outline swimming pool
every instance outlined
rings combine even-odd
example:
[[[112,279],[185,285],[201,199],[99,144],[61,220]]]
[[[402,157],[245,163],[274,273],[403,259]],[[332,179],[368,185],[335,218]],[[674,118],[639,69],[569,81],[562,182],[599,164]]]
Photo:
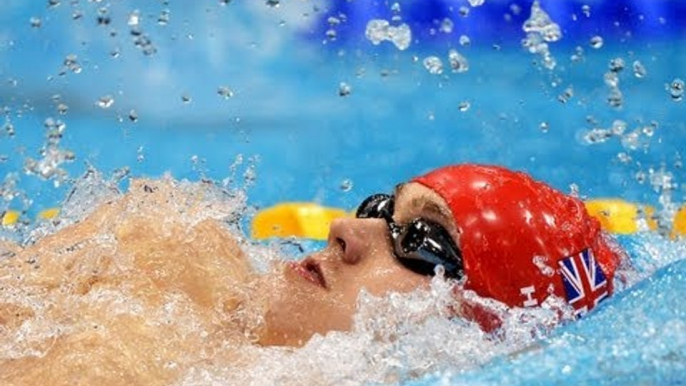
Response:
[[[26,158],[40,159],[39,150],[46,144],[44,124],[49,117],[67,124],[57,148],[72,151],[77,159],[59,165],[73,178],[85,173],[87,163],[108,174],[125,166],[133,176],[158,176],[169,170],[176,178],[221,180],[234,175],[234,185],[249,180],[249,203],[259,208],[285,201],[310,201],[350,209],[371,192],[389,191],[396,183],[440,165],[459,162],[495,163],[526,171],[568,193],[573,187],[584,197],[618,197],[659,207],[666,201],[683,203],[681,159],[686,137],[685,104],[670,87],[678,79],[686,79],[682,5],[664,2],[611,6],[601,1],[540,4],[562,28],[562,39],[548,43],[556,67],[549,69],[541,63],[542,55],[527,53],[521,42],[532,2],[488,1],[475,7],[468,2],[433,2],[421,8],[416,2],[358,4],[316,1],[253,3],[210,1],[200,6],[160,1],[151,4],[58,1],[37,5],[13,0],[2,6],[0,38],[0,102],[7,115],[0,146],[2,178],[16,181],[16,187],[6,190],[2,208],[25,209],[30,219],[41,209],[61,204],[69,188],[68,178],[55,187],[56,176],[45,180],[24,173]],[[686,376],[686,327],[684,323],[684,244],[646,233],[621,240],[641,263],[648,279],[627,290],[582,322],[562,328],[542,341],[541,348],[512,358],[506,355],[482,356],[475,363],[407,382],[411,384],[580,383],[683,383]],[[369,20],[394,18],[397,26],[407,21],[415,39],[404,51],[387,41],[375,46],[364,34]],[[453,48],[470,63],[466,72],[452,72],[448,56]],[[433,55],[442,60],[442,74],[429,60]],[[16,134],[7,135],[9,122]]]

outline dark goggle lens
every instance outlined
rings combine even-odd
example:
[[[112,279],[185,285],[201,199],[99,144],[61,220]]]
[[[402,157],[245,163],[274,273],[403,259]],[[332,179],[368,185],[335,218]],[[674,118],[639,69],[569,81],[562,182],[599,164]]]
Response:
[[[436,266],[440,265],[444,267],[446,277],[457,278],[462,277],[463,267],[461,253],[446,230],[440,224],[419,218],[404,226],[391,225],[391,233],[394,244],[394,249],[399,261],[407,268],[419,274],[426,275],[434,275]]]
[[[406,268],[421,275],[434,276],[437,265],[442,265],[445,270],[445,276],[451,278],[460,278],[463,273],[462,255],[447,231],[439,224],[419,217],[408,224],[403,226],[396,224],[392,218],[394,207],[394,197],[387,194],[375,194],[362,201],[356,212],[356,218],[381,218],[387,221],[389,228],[396,258]]]
[[[393,196],[386,194],[374,194],[363,201],[358,208],[356,212],[356,218],[382,218],[391,221],[393,212],[394,203]]]

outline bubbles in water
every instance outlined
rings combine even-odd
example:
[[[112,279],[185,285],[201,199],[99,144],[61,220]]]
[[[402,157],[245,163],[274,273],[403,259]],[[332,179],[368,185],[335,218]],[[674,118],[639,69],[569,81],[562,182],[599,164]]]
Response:
[[[558,94],[558,99],[561,103],[565,104],[572,98],[574,94],[572,86],[568,86],[559,96]]]
[[[485,0],[468,0],[471,7],[476,7],[483,5],[485,2]]]
[[[469,15],[470,11],[470,9],[469,8],[465,6],[461,6],[458,11],[461,17],[466,17]]]
[[[637,60],[633,62],[633,72],[635,77],[638,78],[643,78],[647,75],[647,71],[640,61]]]
[[[29,21],[32,28],[40,28],[42,25],[42,21],[40,18],[36,17],[31,17]]]
[[[608,72],[604,74],[604,81],[607,86],[611,88],[615,88],[618,87],[619,83],[619,79],[617,73],[613,72]]]
[[[470,38],[466,35],[461,35],[459,39],[459,44],[462,46],[466,46],[464,47],[470,46],[471,42]]]
[[[673,101],[678,102],[680,102],[683,98],[685,85],[684,81],[678,78],[676,78],[670,84],[668,89],[671,97]]]
[[[345,97],[351,94],[352,90],[352,87],[348,84],[344,82],[340,82],[339,84],[338,95],[342,97]]]
[[[217,90],[217,94],[221,97],[225,99],[229,99],[233,97],[234,93],[229,87],[225,86],[219,86]]]
[[[590,44],[592,48],[596,49],[600,49],[603,45],[603,38],[600,36],[596,36],[598,35],[594,36],[590,39]]]
[[[589,5],[584,4],[583,6],[582,4],[582,10],[583,14],[587,17],[590,17],[591,13],[591,9]]]
[[[463,56],[458,53],[455,49],[451,49],[448,54],[449,63],[453,73],[463,73],[469,71],[469,65],[467,59]],[[426,67],[426,61],[425,64]]]
[[[461,101],[458,106],[458,110],[461,112],[465,112],[469,110],[471,105],[469,101]]]
[[[611,131],[613,135],[619,136],[623,135],[627,128],[627,124],[625,121],[621,120],[614,120],[612,124]]]
[[[107,109],[113,105],[114,103],[114,98],[110,95],[107,95],[100,97],[96,103],[97,106],[103,109]]]
[[[531,7],[531,15],[524,23],[522,28],[527,34],[526,38],[522,40],[522,44],[530,53],[540,55],[542,59],[542,63],[544,67],[550,70],[555,69],[556,62],[550,53],[548,43],[555,42],[561,39],[562,35],[559,25],[552,21],[549,16],[540,6],[539,2],[535,1]]]
[[[390,41],[400,50],[404,50],[409,47],[411,40],[411,31],[409,26],[404,23],[397,26],[391,26],[388,21],[381,19],[373,19],[368,22],[366,27],[365,34],[366,38],[371,41],[375,45],[377,45],[384,41]]]
[[[348,192],[353,188],[353,184],[352,180],[346,178],[341,181],[340,188],[343,192]]]
[[[428,56],[423,60],[423,64],[426,69],[427,69],[429,73],[436,75],[444,73],[443,72],[443,64],[440,58],[439,58],[435,56]]]
[[[452,33],[454,25],[451,19],[447,18],[445,18],[441,23],[440,27],[440,31],[447,34]]]

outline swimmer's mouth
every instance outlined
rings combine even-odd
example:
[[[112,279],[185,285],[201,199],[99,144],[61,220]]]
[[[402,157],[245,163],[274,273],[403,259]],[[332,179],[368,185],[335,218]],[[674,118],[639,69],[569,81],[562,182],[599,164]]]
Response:
[[[326,280],[325,279],[321,268],[318,262],[310,258],[307,258],[300,263],[291,263],[290,265],[299,275],[323,288],[327,288]]]

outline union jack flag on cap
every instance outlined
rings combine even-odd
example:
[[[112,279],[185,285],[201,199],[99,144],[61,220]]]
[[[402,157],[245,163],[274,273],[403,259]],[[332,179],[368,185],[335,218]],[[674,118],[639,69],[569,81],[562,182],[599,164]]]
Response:
[[[563,259],[559,261],[561,275],[566,295],[567,302],[574,307],[576,316],[579,317],[590,311],[601,301],[609,295],[608,283],[606,276],[597,262],[591,249],[587,248],[581,252]]]

